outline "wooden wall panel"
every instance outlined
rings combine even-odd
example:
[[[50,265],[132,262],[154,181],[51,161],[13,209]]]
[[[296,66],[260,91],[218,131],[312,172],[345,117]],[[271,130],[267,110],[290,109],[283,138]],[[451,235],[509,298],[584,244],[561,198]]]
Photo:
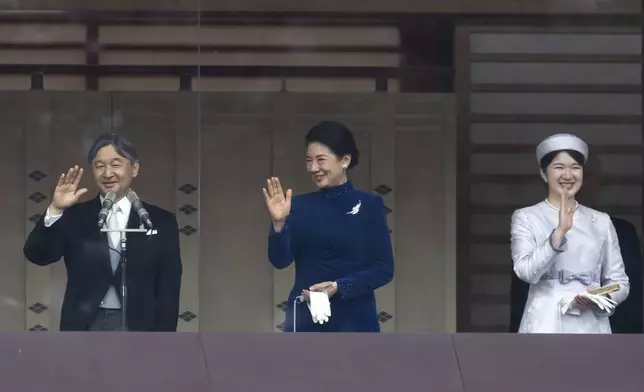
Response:
[[[176,103],[174,109],[175,119],[173,123],[174,135],[174,196],[175,208],[178,226],[181,233],[180,242],[183,271],[180,304],[180,316],[178,330],[188,332],[198,332],[200,325],[200,271],[201,265],[200,250],[200,217],[201,201],[199,189],[200,185],[201,166],[200,141],[200,109],[199,95],[188,92],[168,94],[175,97]]]
[[[167,92],[179,90],[180,82],[178,78],[172,77],[114,77],[106,76],[98,79],[99,86],[99,90],[108,91],[128,91],[132,92],[165,91]]]
[[[454,330],[455,293],[450,292],[455,280],[453,253],[455,247],[452,230],[455,211],[450,206],[455,194],[452,184],[455,165],[454,156],[451,152],[453,141],[451,137],[455,132],[447,119],[451,110],[451,100],[441,100],[422,95],[403,95],[396,98],[394,123],[395,201],[395,226],[397,274],[396,289],[396,332],[434,332]]]
[[[470,102],[472,114],[490,114],[499,115],[504,114],[527,115],[637,115],[641,112],[641,94],[582,93],[528,93],[524,92],[508,93],[493,93],[475,93],[470,96]]]
[[[638,145],[642,143],[642,132],[639,124],[587,123],[582,124],[568,123],[472,123],[469,128],[471,141],[479,148],[489,145],[497,145],[507,143],[527,149],[532,149],[542,140],[551,134],[560,133],[573,133],[584,139],[588,144],[600,147],[605,138],[606,133],[611,133],[611,142],[621,146]]]
[[[200,77],[192,79],[192,87],[193,91],[228,92],[279,92],[283,90],[284,85],[284,81],[278,78],[228,77]]]
[[[27,43],[40,44],[73,43],[84,43],[86,38],[86,26],[83,24],[42,24],[29,23],[25,24],[0,24],[0,43],[22,44]]]
[[[517,153],[507,152],[501,158],[499,153],[477,153],[472,156],[471,171],[474,174],[499,174],[503,175],[520,174],[535,174],[538,178],[538,167],[535,154],[531,153]],[[634,153],[625,153],[617,152],[611,154],[607,153],[601,154],[597,154],[602,166],[602,172],[608,175],[640,175],[642,172],[642,159],[641,155]],[[610,140],[605,143],[615,144],[615,140]],[[608,138],[611,134],[605,134]],[[512,161],[512,165],[507,164]]]
[[[3,142],[0,146],[0,175],[3,179],[4,186],[0,192],[0,221],[3,222],[0,236],[3,240],[3,256],[0,262],[0,295],[2,299],[0,303],[0,331],[24,331],[26,320],[26,299],[25,284],[27,267],[24,258],[22,249],[26,230],[31,223],[25,216],[25,210],[28,204],[34,203],[26,197],[25,191],[28,183],[35,181],[27,177],[27,168],[24,164],[26,157],[26,133],[24,127],[25,104],[24,95],[19,93],[11,95],[5,93],[0,95],[0,122],[2,126]]]
[[[207,128],[202,131],[202,156],[208,156],[202,163],[202,196],[210,202],[202,205],[202,213],[205,218],[201,223],[203,239],[201,253],[203,261],[201,284],[202,329],[210,331],[225,332],[269,332],[272,328],[272,292],[271,267],[266,261],[266,215],[260,188],[267,176],[270,165],[270,134],[263,126],[255,129]]]
[[[637,63],[571,63],[559,62],[551,63],[523,62],[515,63],[493,62],[486,62],[482,63],[472,63],[470,70],[470,81],[474,84],[490,83],[497,84],[524,84],[569,85],[581,84],[596,85],[623,85],[636,86],[641,83],[641,69]]]
[[[50,49],[4,49],[0,51],[0,64],[73,64],[84,64],[86,61],[84,50],[72,50]]]
[[[376,84],[374,80],[369,78],[355,78],[345,79],[329,77],[330,78],[289,78],[285,80],[285,90],[291,92],[305,92],[338,93],[372,93],[376,91]]]
[[[46,203],[45,197],[50,197],[52,183],[58,175],[57,171],[52,167],[49,153],[50,145],[50,134],[49,130],[51,118],[50,103],[46,94],[36,93],[28,97],[24,94],[20,94],[23,99],[23,111],[26,115],[24,121],[26,135],[25,158],[26,172],[30,177],[30,181],[25,181],[25,197],[30,198],[25,209],[25,221],[31,223],[24,226],[26,236],[31,231],[36,220],[40,218],[45,212],[42,203]],[[52,311],[56,313],[55,298],[52,294],[57,286],[51,282],[52,266],[38,266],[27,262],[25,271],[26,293],[25,298],[26,328],[31,331],[37,331],[56,330],[56,325],[52,320]],[[28,114],[24,112],[29,108]]]
[[[272,269],[266,258],[268,220],[261,190],[270,172],[271,162],[272,101],[261,95],[251,97],[241,94],[231,94],[203,93],[201,97],[200,150],[201,161],[200,194],[204,202],[201,207],[200,296],[201,321],[199,330],[211,332],[269,332],[273,330]]]
[[[30,75],[22,75],[18,74],[16,75],[0,75],[0,91],[12,91],[14,90],[21,91],[29,90],[31,86],[31,79]]]
[[[574,32],[564,26],[560,29],[550,28],[548,32],[544,29],[529,31],[517,31],[510,33],[506,31],[494,31],[494,26],[488,32],[480,31],[470,36],[470,53],[475,54],[495,55],[506,54],[579,55],[583,54],[596,55],[638,55],[641,50],[641,38],[634,29],[626,34],[616,34],[601,32],[600,26],[594,31],[589,30]]]
[[[595,26],[582,27],[492,26],[460,26],[457,31],[456,56],[458,73],[457,86],[459,108],[460,160],[467,163],[459,174],[463,178],[459,192],[467,196],[460,200],[459,275],[459,331],[506,331],[509,323],[509,284],[512,271],[509,241],[510,216],[515,209],[540,202],[546,195],[534,152],[537,144],[549,135],[562,132],[577,134],[589,143],[591,155],[599,158],[601,169],[601,188],[594,196],[590,206],[631,221],[642,235],[642,207],[641,36],[638,28]]]
[[[85,78],[80,76],[51,75],[46,75],[43,79],[43,90],[66,91],[81,91],[85,89],[86,83]]]

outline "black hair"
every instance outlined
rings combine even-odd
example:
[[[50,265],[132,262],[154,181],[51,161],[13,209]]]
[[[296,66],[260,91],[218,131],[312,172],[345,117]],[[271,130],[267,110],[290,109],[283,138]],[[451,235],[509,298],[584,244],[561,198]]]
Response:
[[[93,143],[88,153],[88,161],[90,165],[100,149],[107,146],[113,146],[117,153],[131,162],[129,163],[135,163],[138,159],[137,149],[131,141],[124,136],[112,133],[104,133],[97,137]]]
[[[337,156],[341,158],[345,155],[351,155],[351,160],[348,168],[351,169],[357,166],[359,161],[359,152],[352,134],[350,130],[344,125],[340,123],[332,121],[324,121],[311,128],[305,137],[305,145],[307,146],[313,142],[317,142],[326,146]]]
[[[546,172],[548,167],[552,162],[557,155],[562,152],[565,152],[571,156],[577,163],[583,167],[585,163],[585,160],[583,154],[577,151],[573,150],[557,150],[549,153],[543,156],[540,161],[540,167],[542,171]]]

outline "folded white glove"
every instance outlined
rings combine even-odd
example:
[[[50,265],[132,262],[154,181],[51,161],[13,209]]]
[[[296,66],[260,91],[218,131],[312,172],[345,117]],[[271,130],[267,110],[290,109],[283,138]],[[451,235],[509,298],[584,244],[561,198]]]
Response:
[[[309,309],[312,316],[313,322],[321,324],[328,321],[331,314],[330,302],[327,293],[323,292],[314,292],[312,291],[308,293],[310,299],[307,303]]]
[[[597,305],[598,308],[603,311],[610,314],[615,308],[617,304],[615,301],[603,295],[599,295],[593,294],[587,292],[583,292],[577,295],[585,297]],[[566,313],[579,316],[581,313],[581,309],[577,305],[575,300],[575,296],[572,297],[564,298],[560,301],[561,314],[566,314]]]

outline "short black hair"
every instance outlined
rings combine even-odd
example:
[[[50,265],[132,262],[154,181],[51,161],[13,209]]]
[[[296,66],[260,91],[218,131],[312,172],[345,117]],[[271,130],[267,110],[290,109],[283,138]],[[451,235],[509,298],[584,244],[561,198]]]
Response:
[[[563,149],[565,150],[559,150],[553,151],[543,156],[540,161],[540,168],[545,172],[556,156],[560,153],[564,152],[570,155],[577,163],[583,167],[585,163],[585,159],[583,154],[577,151],[573,150]]]
[[[132,163],[136,162],[138,159],[138,154],[135,145],[128,139],[124,136],[113,133],[105,133],[98,136],[93,143],[88,153],[88,161],[90,165],[100,149],[107,146],[113,146],[117,153],[121,156],[127,159]]]
[[[324,121],[311,128],[305,137],[305,145],[307,146],[313,142],[317,142],[326,146],[337,156],[341,158],[345,155],[351,155],[351,160],[348,168],[351,169],[357,166],[359,161],[359,151],[357,147],[353,136],[350,130],[344,125],[338,122],[332,121]]]

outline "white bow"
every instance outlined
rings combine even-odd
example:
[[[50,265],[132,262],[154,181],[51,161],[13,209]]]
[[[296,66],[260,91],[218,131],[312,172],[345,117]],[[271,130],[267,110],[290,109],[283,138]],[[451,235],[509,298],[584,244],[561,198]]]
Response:
[[[329,298],[326,292],[318,292],[311,291],[309,294],[309,300],[307,303],[309,309],[314,323],[324,324],[324,322],[328,322],[329,318],[331,315],[331,311]]]

